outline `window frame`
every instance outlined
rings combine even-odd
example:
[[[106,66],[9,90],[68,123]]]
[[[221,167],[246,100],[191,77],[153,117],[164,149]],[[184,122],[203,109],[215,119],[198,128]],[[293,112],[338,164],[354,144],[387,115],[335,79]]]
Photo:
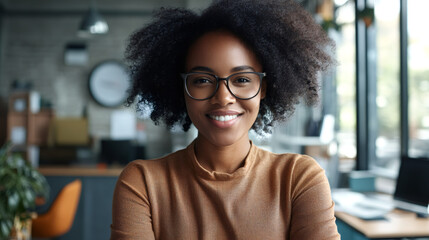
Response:
[[[375,103],[376,93],[376,87],[377,79],[375,73],[375,59],[370,58],[369,51],[375,51],[375,33],[371,27],[367,28],[362,21],[358,17],[358,12],[366,7],[374,7],[368,0],[355,0],[355,6],[356,52],[356,143],[357,153],[355,170],[370,170],[370,163],[376,161],[376,134],[378,129],[377,122],[377,107]],[[400,84],[400,91],[399,93],[400,101],[399,105],[400,117],[399,125],[400,129],[400,153],[399,160],[409,156],[409,121],[408,102],[409,98],[408,75],[408,4],[408,0],[398,0],[400,3],[399,21],[400,53],[400,74],[399,78]]]

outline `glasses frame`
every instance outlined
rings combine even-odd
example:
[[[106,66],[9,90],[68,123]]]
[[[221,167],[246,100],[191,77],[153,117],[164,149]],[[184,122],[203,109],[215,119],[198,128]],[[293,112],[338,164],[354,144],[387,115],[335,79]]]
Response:
[[[184,81],[185,90],[188,96],[193,99],[201,101],[210,99],[211,98],[216,94],[219,88],[219,83],[220,81],[224,81],[226,82],[226,86],[229,92],[236,98],[242,100],[249,100],[257,96],[259,93],[261,89],[262,83],[263,78],[266,76],[266,72],[242,72],[234,73],[230,75],[225,78],[218,77],[217,75],[211,73],[203,72],[191,72],[187,73],[184,73],[180,74]],[[247,73],[258,74],[260,81],[258,91],[252,97],[246,98],[242,98],[235,95],[231,90],[229,86],[229,79],[234,76],[237,75],[241,74],[245,74]],[[213,94],[206,98],[201,99],[191,96],[187,87],[186,80],[188,76],[193,74],[206,74],[212,76],[216,79],[216,88],[213,93]]]

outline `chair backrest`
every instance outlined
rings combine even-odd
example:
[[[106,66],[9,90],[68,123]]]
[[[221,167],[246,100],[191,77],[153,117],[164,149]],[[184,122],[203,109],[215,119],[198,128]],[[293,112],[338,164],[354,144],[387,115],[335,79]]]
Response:
[[[74,220],[78,205],[80,197],[82,187],[82,183],[80,179],[77,179],[70,183],[65,186],[60,192],[56,198],[47,212],[38,216],[32,223],[32,236],[40,238],[52,238],[60,236],[68,232],[72,226]]]

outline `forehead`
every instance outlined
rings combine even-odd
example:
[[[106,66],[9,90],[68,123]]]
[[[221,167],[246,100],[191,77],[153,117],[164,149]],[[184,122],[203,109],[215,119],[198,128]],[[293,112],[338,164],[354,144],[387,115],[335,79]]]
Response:
[[[255,71],[261,71],[261,66],[253,51],[240,39],[230,32],[223,30],[219,30],[206,33],[200,37],[193,43],[189,49],[186,61],[186,70],[189,70],[195,67],[201,66],[213,69],[214,71],[223,72],[239,66],[249,66],[255,69]]]

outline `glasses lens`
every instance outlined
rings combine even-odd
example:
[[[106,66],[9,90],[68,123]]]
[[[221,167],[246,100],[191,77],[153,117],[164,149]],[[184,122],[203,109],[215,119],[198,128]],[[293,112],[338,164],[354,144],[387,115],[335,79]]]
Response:
[[[229,79],[229,86],[230,90],[236,97],[241,98],[251,98],[255,96],[258,92],[260,88],[260,84],[261,80],[260,76],[256,73],[236,73],[238,74],[231,75]]]
[[[229,89],[234,96],[239,98],[246,99],[251,98],[258,94],[260,88],[261,78],[258,73],[248,72],[238,73],[228,76],[228,85]],[[186,89],[189,95],[195,99],[206,99],[211,97],[215,93],[217,84],[217,80],[215,76],[210,74],[202,73],[188,73],[186,79]]]
[[[216,78],[213,76],[209,74],[199,73],[191,73],[187,75],[186,80],[186,88],[190,96],[196,99],[205,99],[210,97],[215,92],[216,88]]]

